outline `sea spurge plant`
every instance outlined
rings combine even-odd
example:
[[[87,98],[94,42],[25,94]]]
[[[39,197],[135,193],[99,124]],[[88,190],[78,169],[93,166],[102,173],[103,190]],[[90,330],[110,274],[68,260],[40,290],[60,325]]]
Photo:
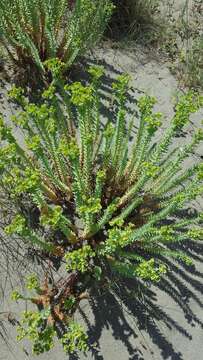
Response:
[[[32,274],[28,276],[26,280],[26,288],[29,290],[38,290],[38,288],[40,292],[40,290],[39,281],[36,274]]]
[[[52,349],[54,345],[54,338],[56,333],[53,326],[48,325],[45,329],[40,331],[40,329],[49,315],[49,311],[46,311],[46,317],[45,312],[33,311],[25,311],[22,318],[21,323],[18,327],[17,330],[18,333],[17,338],[18,341],[23,340],[26,336],[33,344],[32,350],[34,354],[38,355]]]
[[[121,262],[112,260],[112,269],[121,275],[125,277],[133,278],[137,276],[144,280],[152,281],[156,282],[160,281],[160,277],[165,274],[167,269],[165,265],[163,264],[156,265],[155,262],[154,258],[149,259],[151,260],[143,260],[137,265],[132,265],[132,263],[127,258],[122,264]],[[140,261],[139,256],[136,260],[139,262]]]
[[[27,337],[32,343],[32,350],[35,355],[38,355],[47,351],[53,348],[55,340],[57,339],[57,323],[61,321],[63,322],[63,331],[60,337],[60,340],[64,350],[67,353],[72,353],[78,350],[86,352],[88,348],[87,341],[87,336],[82,326],[73,320],[72,315],[73,309],[80,300],[80,297],[74,297],[71,293],[67,299],[67,296],[70,290],[66,282],[67,288],[57,296],[57,284],[54,292],[49,286],[47,277],[42,286],[38,278],[34,273],[26,279],[26,287],[28,291],[27,295],[20,294],[17,290],[13,291],[11,297],[13,301],[24,300],[29,301],[38,306],[38,311],[28,310],[23,312],[21,321],[18,326],[17,331],[17,340],[20,341]],[[55,302],[52,304],[52,299]]]
[[[51,243],[44,241],[43,237],[41,236],[36,232],[30,228],[26,222],[26,219],[22,216],[18,214],[12,221],[11,223],[4,228],[5,233],[8,235],[13,235],[15,234],[21,236],[26,242],[28,241],[34,245],[40,246],[43,249],[48,251],[52,251],[53,250],[53,246]]]
[[[112,83],[112,88],[114,89],[117,99],[120,104],[124,105],[126,98],[126,90],[127,90],[129,85],[130,77],[128,74],[123,74],[118,76],[117,81]]]
[[[44,64],[45,68],[47,68],[52,74],[54,79],[60,76],[63,71],[63,70],[65,67],[65,63],[58,58],[50,58],[52,59],[45,60],[43,64]],[[46,97],[45,93],[46,94],[49,92],[53,93],[54,87],[55,86],[50,86],[48,90],[45,90],[42,96],[45,97]]]
[[[88,350],[87,339],[88,338],[83,329],[82,326],[75,322],[71,322],[69,325],[68,331],[64,334],[61,340],[64,350],[68,353],[72,353],[78,350],[85,352]]]
[[[143,279],[155,281],[159,281],[161,275],[166,273],[166,266],[163,264],[158,265],[156,268],[155,263],[155,262],[153,258],[151,258],[151,259],[147,261],[143,261],[137,268],[135,273]]]
[[[103,76],[105,72],[104,67],[100,66],[92,66],[88,69],[88,73],[92,76],[93,81],[93,85],[95,82],[96,84],[98,80]]]
[[[95,67],[88,69],[91,79],[89,84],[76,83],[65,85],[55,78],[48,89],[43,94],[43,99],[40,105],[32,104],[21,94],[22,111],[15,116],[15,123],[23,132],[25,139],[25,147],[21,147],[9,128],[1,121],[1,130],[2,148],[0,185],[11,194],[11,200],[19,206],[15,217],[5,230],[8,235],[16,233],[44,259],[48,259],[57,268],[64,264],[68,275],[57,283],[50,277],[50,283],[36,290],[37,295],[33,302],[39,306],[39,310],[50,308],[52,312],[45,325],[50,326],[55,330],[61,322],[73,330],[60,339],[66,350],[85,349],[83,341],[84,337],[79,327],[72,325],[72,317],[81,300],[87,297],[87,291],[95,281],[108,282],[109,272],[115,275],[115,282],[119,276],[133,277],[140,281],[159,281],[168,269],[164,263],[165,256],[170,256],[176,261],[184,262],[189,265],[191,261],[185,253],[175,248],[175,244],[190,239],[198,241],[202,238],[202,215],[198,214],[192,219],[178,219],[178,212],[203,192],[202,175],[202,164],[191,162],[191,166],[183,167],[184,162],[195,150],[202,140],[202,129],[197,130],[190,140],[181,147],[177,146],[174,139],[189,122],[190,114],[198,110],[203,104],[203,98],[195,92],[191,92],[181,97],[175,108],[175,112],[166,131],[162,135],[160,140],[155,143],[154,136],[164,120],[160,113],[154,112],[153,107],[156,101],[155,97],[143,96],[138,100],[135,117],[128,122],[126,94],[129,88],[129,78],[125,75],[119,77],[113,86],[116,116],[107,119],[100,111],[101,102],[98,91],[104,70]],[[29,203],[34,211],[34,218],[26,209]],[[138,130],[134,135],[133,128],[134,124]]]
[[[80,82],[76,82],[69,86],[66,86],[65,88],[66,90],[70,89],[71,93],[71,102],[75,105],[79,107],[82,107],[91,103],[92,101],[92,88],[89,86],[83,86]]]
[[[25,218],[20,215],[17,215],[9,225],[4,229],[7,234],[10,235],[14,233],[21,235],[26,231],[26,222]]]
[[[87,271],[89,266],[90,266],[90,259],[94,257],[95,255],[95,253],[89,245],[84,245],[83,247],[77,250],[75,250],[71,252],[69,252],[64,256],[66,261],[66,268],[68,271],[73,270],[77,270],[82,273],[86,272]]]
[[[34,64],[43,73],[48,69],[52,71],[53,77],[57,77],[60,71],[66,69],[71,66],[77,57],[82,55],[88,50],[94,46],[101,37],[111,16],[114,7],[110,0],[77,0],[73,1],[69,0],[7,0],[9,1],[2,0],[0,8],[0,43],[6,50],[9,56],[14,63],[21,67],[29,66],[33,68]],[[56,62],[56,57],[60,60]]]
[[[16,87],[15,84],[10,90],[8,93],[8,96],[13,99],[17,101],[18,102],[22,100],[23,99],[24,89],[20,87]]]

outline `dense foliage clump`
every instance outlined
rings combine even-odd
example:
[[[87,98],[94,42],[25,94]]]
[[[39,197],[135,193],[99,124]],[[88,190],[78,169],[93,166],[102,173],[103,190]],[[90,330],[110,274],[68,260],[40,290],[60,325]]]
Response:
[[[76,58],[92,47],[100,38],[104,31],[113,9],[112,4],[110,0],[77,0],[73,1],[67,0],[43,0],[2,0],[0,6],[0,42],[7,51],[10,57],[14,63],[22,67],[36,65],[41,72],[45,70],[43,62],[48,59],[56,57],[60,58],[65,64],[67,68],[72,65]]]
[[[138,101],[138,115],[129,120],[128,111],[126,105],[129,77],[125,74],[118,77],[113,84],[115,111],[110,118],[105,118],[101,113],[101,103],[99,87],[103,74],[102,67],[92,67],[88,70],[92,80],[88,86],[78,82],[65,85],[60,77],[61,63],[55,60],[47,64],[53,75],[53,81],[43,93],[41,103],[37,105],[28,101],[20,88],[13,87],[9,95],[21,105],[22,110],[12,118],[13,123],[21,130],[24,136],[24,144],[20,145],[9,127],[1,120],[0,187],[8,192],[10,200],[16,207],[16,214],[4,231],[9,236],[16,234],[22,238],[26,246],[30,246],[42,257],[51,261],[60,270],[60,265],[65,264],[67,276],[57,282],[46,273],[44,283],[40,282],[34,274],[28,280],[27,287],[29,291],[28,299],[38,307],[38,311],[29,311],[25,313],[19,331],[19,339],[28,336],[33,342],[33,351],[39,353],[48,350],[53,346],[54,336],[58,335],[66,351],[87,350],[85,333],[79,324],[75,323],[73,316],[81,300],[88,297],[88,291],[95,282],[108,284],[108,276],[122,276],[151,281],[157,281],[168,271],[163,256],[169,256],[190,264],[191,261],[184,252],[170,249],[168,245],[191,238],[197,240],[202,238],[202,213],[190,220],[180,219],[175,216],[179,210],[201,194],[203,190],[203,165],[198,163],[184,169],[182,165],[203,139],[203,133],[201,129],[195,132],[190,142],[180,147],[171,147],[174,138],[188,124],[190,115],[202,106],[203,100],[197,93],[191,92],[181,97],[175,108],[175,112],[169,126],[159,141],[155,143],[154,137],[162,122],[162,114],[153,110],[156,101],[155,97],[143,96]],[[17,300],[25,297],[16,291],[12,297]],[[25,210],[32,207],[32,212]],[[135,134],[134,125],[138,128]]]

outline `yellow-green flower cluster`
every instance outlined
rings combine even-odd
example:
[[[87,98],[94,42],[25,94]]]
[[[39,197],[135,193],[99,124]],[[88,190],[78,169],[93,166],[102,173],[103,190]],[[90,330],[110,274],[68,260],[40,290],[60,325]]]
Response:
[[[166,273],[167,267],[166,269],[166,265],[162,264],[156,265],[155,262],[154,258],[149,259],[151,260],[142,261],[137,267],[135,271],[135,272],[138,276],[144,280],[149,280],[154,281],[156,282],[160,280],[160,276]]]
[[[193,91],[188,92],[185,96],[181,97],[181,99],[178,103],[175,108],[176,112],[173,121],[174,126],[178,129],[181,129],[187,122],[188,124],[190,114],[196,112],[203,104],[203,96],[201,96],[197,93]]]
[[[66,352],[71,354],[72,353],[76,351],[77,349],[81,351],[86,352],[88,349],[87,340],[88,338],[83,329],[82,326],[77,323],[72,321],[73,322],[70,322],[66,333],[65,333],[61,339],[62,344],[65,351]]]
[[[104,74],[104,67],[102,66],[91,66],[90,68],[89,66],[88,72],[92,77],[92,78],[97,80],[101,78]]]
[[[56,227],[58,226],[62,216],[62,210],[61,206],[58,206],[58,205],[53,208],[49,207],[45,213],[42,213],[41,217],[40,215],[40,221],[43,226],[47,226],[46,225],[50,226],[54,228],[58,228]]]
[[[84,246],[77,250],[75,250],[71,252],[66,253],[65,257],[66,263],[66,268],[69,272],[70,270],[74,271],[78,271],[82,273],[83,273],[87,271],[89,267],[89,263],[90,259],[91,258],[95,256],[95,253],[89,245],[84,245]]]
[[[65,86],[65,90],[70,90],[71,92],[71,102],[75,105],[80,107],[90,104],[93,100],[93,91],[91,87],[92,86],[83,86],[80,82],[76,82],[71,85],[67,86]]]
[[[26,222],[25,218],[20,215],[16,215],[16,216],[9,225],[4,228],[4,230],[7,235],[11,235],[16,233],[17,234],[22,235],[26,230]]]
[[[85,205],[80,206],[79,209],[79,213],[94,214],[98,213],[102,208],[101,204],[101,200],[98,198],[91,197],[91,198],[85,199]]]
[[[143,170],[148,177],[152,177],[152,178],[156,176],[158,172],[159,168],[159,167],[149,162],[145,162],[141,165],[143,166]]]

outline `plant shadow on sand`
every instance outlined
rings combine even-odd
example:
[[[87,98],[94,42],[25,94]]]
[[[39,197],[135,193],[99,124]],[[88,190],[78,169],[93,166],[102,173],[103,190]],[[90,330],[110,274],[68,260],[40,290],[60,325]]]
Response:
[[[203,293],[203,272],[198,271],[198,264],[203,264],[203,244],[189,240],[183,244],[174,245],[177,250],[182,249],[189,256],[193,259],[194,265],[189,266],[184,264],[180,261],[172,261],[166,258],[164,260],[169,269],[167,275],[159,282],[150,286],[145,286],[140,282],[133,279],[120,280],[113,284],[111,289],[107,291],[96,289],[93,292],[89,302],[93,318],[93,325],[82,306],[79,310],[80,315],[87,326],[87,333],[89,338],[91,358],[97,360],[103,360],[107,359],[102,355],[102,348],[100,342],[103,330],[106,329],[112,333],[114,339],[121,341],[126,350],[129,355],[128,360],[146,360],[145,354],[148,354],[147,359],[156,360],[157,349],[154,353],[154,345],[158,348],[158,352],[161,359],[184,360],[185,356],[167,335],[168,331],[174,331],[178,337],[182,337],[187,349],[188,343],[192,344],[192,330],[195,326],[203,330],[203,320],[199,319],[197,312],[197,307],[202,313],[203,303],[201,300]],[[181,218],[194,216],[194,212],[189,209],[177,215]],[[74,354],[68,359],[73,360],[80,359],[79,355]],[[179,312],[183,316],[187,325],[186,326],[181,322],[182,317],[177,315]],[[164,296],[164,306],[158,302]],[[132,336],[137,343],[137,346],[132,344]],[[192,305],[196,302],[195,312]],[[115,356],[119,356],[116,352],[115,348]]]

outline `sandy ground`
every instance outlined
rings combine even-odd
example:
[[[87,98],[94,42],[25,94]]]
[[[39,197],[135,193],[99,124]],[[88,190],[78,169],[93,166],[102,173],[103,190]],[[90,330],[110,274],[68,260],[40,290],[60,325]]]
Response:
[[[77,314],[87,329],[91,345],[90,350],[86,356],[82,355],[68,357],[64,355],[59,345],[47,354],[39,356],[38,360],[63,360],[67,359],[74,360],[78,359],[112,360],[116,359],[123,360],[159,360],[163,359],[182,360],[201,360],[203,356],[203,250],[201,243],[194,246],[187,245],[187,250],[195,261],[195,267],[189,268],[169,261],[172,267],[173,273],[169,271],[168,277],[155,286],[147,289],[142,301],[137,301],[138,291],[134,283],[123,283],[116,291],[116,296],[110,294],[98,294],[88,303],[81,303],[81,311]],[[173,101],[179,91],[177,83],[165,64],[151,58],[139,49],[130,52],[110,49],[99,49],[95,55],[95,61],[103,64],[107,70],[102,92],[106,97],[110,96],[110,84],[117,74],[121,72],[130,72],[132,85],[136,90],[129,99],[130,103],[136,97],[146,91],[158,98],[157,108],[164,113],[163,129],[167,126],[173,111]],[[0,339],[0,360],[24,360],[33,358],[27,343],[18,345],[15,340],[16,331],[12,321],[8,322],[5,314],[2,318],[7,334],[7,344]],[[23,305],[12,304],[9,299],[11,284],[15,284],[19,278],[16,270],[10,272],[11,282],[7,279],[1,311],[11,312],[11,319],[17,316]],[[182,138],[176,138],[176,146],[187,142],[195,128],[201,126],[201,121],[203,117],[203,112],[192,117],[189,128]],[[1,97],[0,110],[9,118],[12,108],[5,98],[5,83],[1,83],[0,91]],[[189,161],[193,161],[203,155],[203,148],[199,148],[196,155]],[[200,198],[193,206],[203,209],[203,202]],[[2,269],[1,280],[5,283],[5,274]]]

